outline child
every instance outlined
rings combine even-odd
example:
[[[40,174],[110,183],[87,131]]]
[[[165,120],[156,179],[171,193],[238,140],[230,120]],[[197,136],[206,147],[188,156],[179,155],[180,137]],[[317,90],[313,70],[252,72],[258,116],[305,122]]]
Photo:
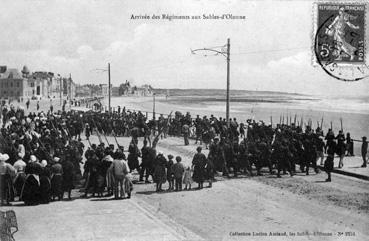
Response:
[[[124,186],[125,190],[127,193],[127,198],[129,199],[131,198],[131,194],[133,189],[133,184],[131,180],[131,175],[129,172],[126,176],[125,174],[124,182]]]
[[[182,180],[184,171],[184,167],[182,163],[181,162],[181,157],[179,156],[176,157],[176,162],[173,166],[173,173],[175,180],[175,190],[178,191],[182,191]]]
[[[192,179],[191,175],[191,171],[190,167],[187,167],[184,173],[183,183],[185,184],[185,190],[187,190],[187,186],[189,191],[191,189]]]
[[[173,157],[174,159],[173,155],[169,154],[171,155],[168,155],[167,170],[167,178],[169,185],[168,191],[170,191],[174,190],[174,181],[173,164],[174,166]]]

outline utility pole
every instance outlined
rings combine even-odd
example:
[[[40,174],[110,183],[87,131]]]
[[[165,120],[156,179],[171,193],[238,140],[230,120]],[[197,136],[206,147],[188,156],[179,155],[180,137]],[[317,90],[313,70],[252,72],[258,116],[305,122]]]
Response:
[[[226,109],[227,127],[231,126],[230,125],[229,114],[230,108],[229,110],[230,97],[229,93],[230,89],[230,40],[228,37],[227,42],[227,86],[226,101],[227,101],[226,105]]]
[[[69,95],[68,93],[69,99],[69,109],[71,109],[71,104],[72,98],[71,100],[72,96],[72,89],[71,91],[72,87],[72,81],[71,72],[69,78],[69,79],[68,83],[69,81],[69,89],[68,87],[69,91]]]
[[[108,63],[108,103],[109,113],[111,113],[111,80],[110,67],[110,63]]]
[[[227,125],[229,128],[230,124],[229,116],[230,106],[230,60],[230,38],[227,39],[227,43],[226,45],[210,48],[206,48],[191,50],[192,55],[193,54],[196,54],[197,51],[208,51],[215,52],[215,55],[219,55],[220,54],[227,58],[227,77],[226,96],[226,113]],[[217,50],[217,48],[221,48],[221,50]],[[224,50],[224,47],[226,47],[226,50]]]
[[[62,105],[62,85],[63,85],[62,81],[62,77],[60,75],[59,79],[60,83],[60,92],[59,90],[60,94],[60,105]]]
[[[155,120],[155,93],[153,93],[153,120]]]

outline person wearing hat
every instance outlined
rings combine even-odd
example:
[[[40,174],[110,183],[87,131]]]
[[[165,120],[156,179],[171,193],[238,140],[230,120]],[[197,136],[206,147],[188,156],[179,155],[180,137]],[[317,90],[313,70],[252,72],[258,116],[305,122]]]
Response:
[[[14,198],[13,186],[13,182],[12,181],[15,175],[15,170],[11,164],[5,162],[9,160],[9,155],[7,154],[1,154],[0,152],[0,191],[1,205],[7,204],[8,205],[9,205],[11,200],[12,202]]]
[[[66,192],[68,193],[68,199],[71,200],[71,190],[74,188],[75,172],[74,164],[72,162],[71,157],[72,156],[67,154],[66,158],[65,158],[61,164],[62,165],[63,179],[62,186],[63,184],[63,196],[65,191]]]
[[[62,200],[63,196],[63,168],[61,164],[58,162],[60,162],[60,158],[58,157],[54,157],[53,162],[54,160],[54,164],[51,167],[51,192],[52,200],[54,201],[56,197],[57,197],[59,201]]]
[[[14,168],[16,172],[16,176],[14,180],[14,184],[15,190],[17,195],[20,196],[22,188],[24,184],[26,178],[25,169],[27,165],[22,159],[22,154],[20,153],[18,153],[18,159],[13,165]]]
[[[168,161],[166,166],[167,170],[167,179],[169,184],[168,191],[173,191],[174,189],[174,179],[173,164],[174,166],[173,157],[174,159],[173,155],[169,154],[168,157]]]
[[[182,191],[182,184],[183,174],[185,170],[183,164],[181,162],[181,157],[179,156],[176,157],[176,162],[173,166],[173,173],[175,181],[175,190],[178,191]]]
[[[111,171],[114,176],[114,193],[115,199],[124,198],[125,196],[125,184],[124,186],[125,177],[128,173],[127,165],[124,161],[124,153],[119,151],[115,153],[115,157],[110,167]]]
[[[199,146],[196,148],[197,152],[194,156],[192,162],[192,167],[194,171],[193,174],[192,179],[196,182],[198,183],[198,189],[202,189],[203,187],[203,183],[205,179],[205,172],[206,160],[206,156],[201,152],[203,147]]]
[[[362,144],[361,151],[363,162],[362,166],[360,166],[364,168],[367,167],[367,162],[366,157],[368,149],[368,145],[367,138],[368,137],[364,136],[362,138]]]
[[[39,176],[42,171],[42,167],[37,161],[37,160],[36,156],[32,155],[31,155],[28,163],[25,169],[26,178],[23,186],[20,198],[20,200],[24,201],[25,205],[35,205],[39,204],[41,199],[40,182],[40,178]]]
[[[163,191],[162,188],[162,183],[163,185],[166,181],[166,167],[167,161],[165,157],[164,156],[162,151],[159,151],[154,161],[154,172],[153,177],[154,181],[156,184],[156,192],[160,192]]]
[[[149,141],[145,140],[143,142],[144,146],[141,149],[142,156],[142,160],[140,166],[140,179],[138,180],[143,181],[144,174],[145,176],[145,183],[150,183],[149,179],[148,181],[149,176],[153,174],[153,164],[156,154],[156,153],[155,149],[147,145]]]
[[[320,158],[320,165],[323,166],[324,164],[324,152],[325,144],[323,140],[323,136],[318,136],[318,138],[315,138],[316,142],[317,156],[317,162],[318,162]]]
[[[327,173],[328,177],[326,180],[326,182],[331,182],[331,173],[333,169],[334,165],[334,156],[336,149],[336,144],[335,140],[332,140],[329,144],[327,148],[327,153],[328,155],[325,161],[324,166],[325,172]]]
[[[50,166],[48,166],[48,164],[46,160],[42,160],[41,162],[42,170],[39,176],[40,180],[40,203],[41,203],[45,204],[50,202],[51,196],[51,183],[50,179],[51,175]]]

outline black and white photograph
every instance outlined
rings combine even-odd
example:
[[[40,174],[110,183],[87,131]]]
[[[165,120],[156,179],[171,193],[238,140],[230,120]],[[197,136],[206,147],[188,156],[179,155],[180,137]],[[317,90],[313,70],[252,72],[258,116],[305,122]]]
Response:
[[[0,0],[0,241],[7,241],[238,241],[306,241],[361,241],[369,239],[369,170],[368,166],[369,108],[369,0],[78,0]]]

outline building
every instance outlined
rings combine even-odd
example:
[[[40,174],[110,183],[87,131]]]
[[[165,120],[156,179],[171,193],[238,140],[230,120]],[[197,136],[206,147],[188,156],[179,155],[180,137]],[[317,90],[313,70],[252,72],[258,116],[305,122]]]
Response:
[[[0,66],[0,99],[3,100],[14,100],[23,101],[23,99],[28,98],[32,96],[32,91],[29,85],[28,84],[28,79],[21,74],[17,69],[11,68],[6,67],[8,66]]]
[[[59,75],[55,76],[53,72],[39,71],[31,73],[26,65],[24,66],[21,72],[17,69],[13,68],[9,68],[6,66],[0,66],[0,99],[5,100],[15,100],[22,101],[26,99],[56,98],[69,96],[74,99],[75,95],[75,84],[71,78],[63,78]]]
[[[29,75],[28,80],[29,85],[32,90],[32,97],[35,98],[39,99],[44,98],[55,98],[55,96],[57,92],[60,88],[57,83],[57,80],[54,78],[54,74],[50,72],[37,71]]]

